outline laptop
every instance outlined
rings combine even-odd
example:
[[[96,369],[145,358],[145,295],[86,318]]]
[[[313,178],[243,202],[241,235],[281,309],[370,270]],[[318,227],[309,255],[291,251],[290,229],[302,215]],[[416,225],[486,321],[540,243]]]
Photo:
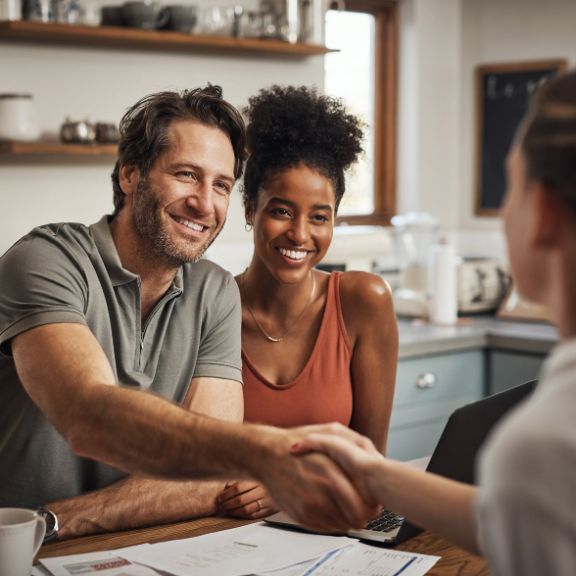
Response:
[[[531,381],[467,405],[454,411],[448,420],[427,466],[427,471],[469,484],[476,484],[475,460],[481,446],[494,425],[512,408],[531,394],[537,385],[537,381]],[[362,529],[348,531],[346,535],[373,543],[388,546],[399,544],[420,533],[422,529],[389,510],[383,510],[379,516],[371,521]],[[307,530],[282,512],[266,517],[265,521],[272,525],[292,529]]]

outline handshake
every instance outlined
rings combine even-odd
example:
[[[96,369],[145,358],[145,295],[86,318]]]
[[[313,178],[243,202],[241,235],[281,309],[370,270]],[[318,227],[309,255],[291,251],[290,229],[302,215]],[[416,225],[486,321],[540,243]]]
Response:
[[[263,518],[281,509],[298,522],[313,530],[324,532],[343,532],[350,529],[363,527],[368,520],[376,516],[380,508],[377,495],[378,471],[385,461],[369,439],[339,424],[306,426],[285,431],[258,426],[260,439],[269,436],[266,442],[273,446],[271,458],[263,458],[257,465],[253,475],[257,482],[249,480],[228,483],[218,499],[219,512],[226,515],[255,518]]]

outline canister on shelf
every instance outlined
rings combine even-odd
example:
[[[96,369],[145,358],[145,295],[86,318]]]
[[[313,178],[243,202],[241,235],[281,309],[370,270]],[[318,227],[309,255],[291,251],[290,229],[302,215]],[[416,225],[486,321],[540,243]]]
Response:
[[[40,135],[40,130],[36,118],[36,112],[32,95],[24,93],[0,93],[0,140],[9,141],[32,141],[38,139]]]

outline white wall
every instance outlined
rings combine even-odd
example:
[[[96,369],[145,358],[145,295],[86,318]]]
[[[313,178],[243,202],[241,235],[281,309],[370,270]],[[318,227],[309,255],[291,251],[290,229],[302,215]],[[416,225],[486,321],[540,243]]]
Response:
[[[475,148],[474,69],[481,64],[560,58],[566,58],[572,66],[576,60],[574,25],[576,21],[576,2],[571,0],[418,0],[401,0],[400,84],[398,204],[400,211],[421,210],[434,214],[457,243],[461,254],[504,256],[505,244],[499,218],[479,218],[474,215],[474,167]]]
[[[458,224],[458,202],[460,193],[459,178],[459,129],[461,100],[460,89],[461,51],[460,0],[403,0],[400,13],[401,20],[400,58],[398,207],[400,212],[411,211],[426,211],[437,217],[442,227],[448,229],[456,228]]]
[[[508,0],[462,0],[462,34],[463,40],[461,83],[463,118],[461,133],[461,147],[460,158],[462,166],[462,190],[467,191],[460,205],[459,223],[461,228],[469,230],[499,229],[500,223],[496,218],[477,218],[473,217],[474,161],[475,147],[474,114],[474,70],[477,65],[550,59],[565,58],[570,66],[574,66],[576,59],[575,25],[576,21],[576,2],[572,0]]]
[[[146,94],[159,90],[188,88],[212,83],[222,85],[225,97],[236,106],[243,106],[258,89],[274,83],[316,85],[321,87],[323,80],[323,57],[312,57],[307,59],[263,56],[218,55],[205,53],[160,53],[117,49],[69,48],[44,45],[0,43],[0,92],[28,92],[33,93],[41,127],[47,133],[56,133],[67,115],[76,120],[89,117],[95,121],[117,122],[127,107]],[[41,164],[32,162],[15,165],[0,164],[0,203],[2,216],[0,230],[0,254],[33,226],[52,221],[77,221],[90,223],[112,210],[112,192],[109,176],[112,164],[50,162]],[[247,240],[239,195],[236,191],[225,229],[218,242]]]

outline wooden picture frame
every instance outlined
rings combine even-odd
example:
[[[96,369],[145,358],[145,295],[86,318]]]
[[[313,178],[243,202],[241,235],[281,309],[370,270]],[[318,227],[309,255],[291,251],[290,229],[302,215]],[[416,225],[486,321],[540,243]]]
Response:
[[[567,61],[563,59],[482,65],[477,67],[475,80],[476,136],[475,215],[482,217],[494,217],[498,215],[505,192],[505,181],[504,162],[517,127],[527,111],[530,97],[538,87],[550,77],[567,68]]]

